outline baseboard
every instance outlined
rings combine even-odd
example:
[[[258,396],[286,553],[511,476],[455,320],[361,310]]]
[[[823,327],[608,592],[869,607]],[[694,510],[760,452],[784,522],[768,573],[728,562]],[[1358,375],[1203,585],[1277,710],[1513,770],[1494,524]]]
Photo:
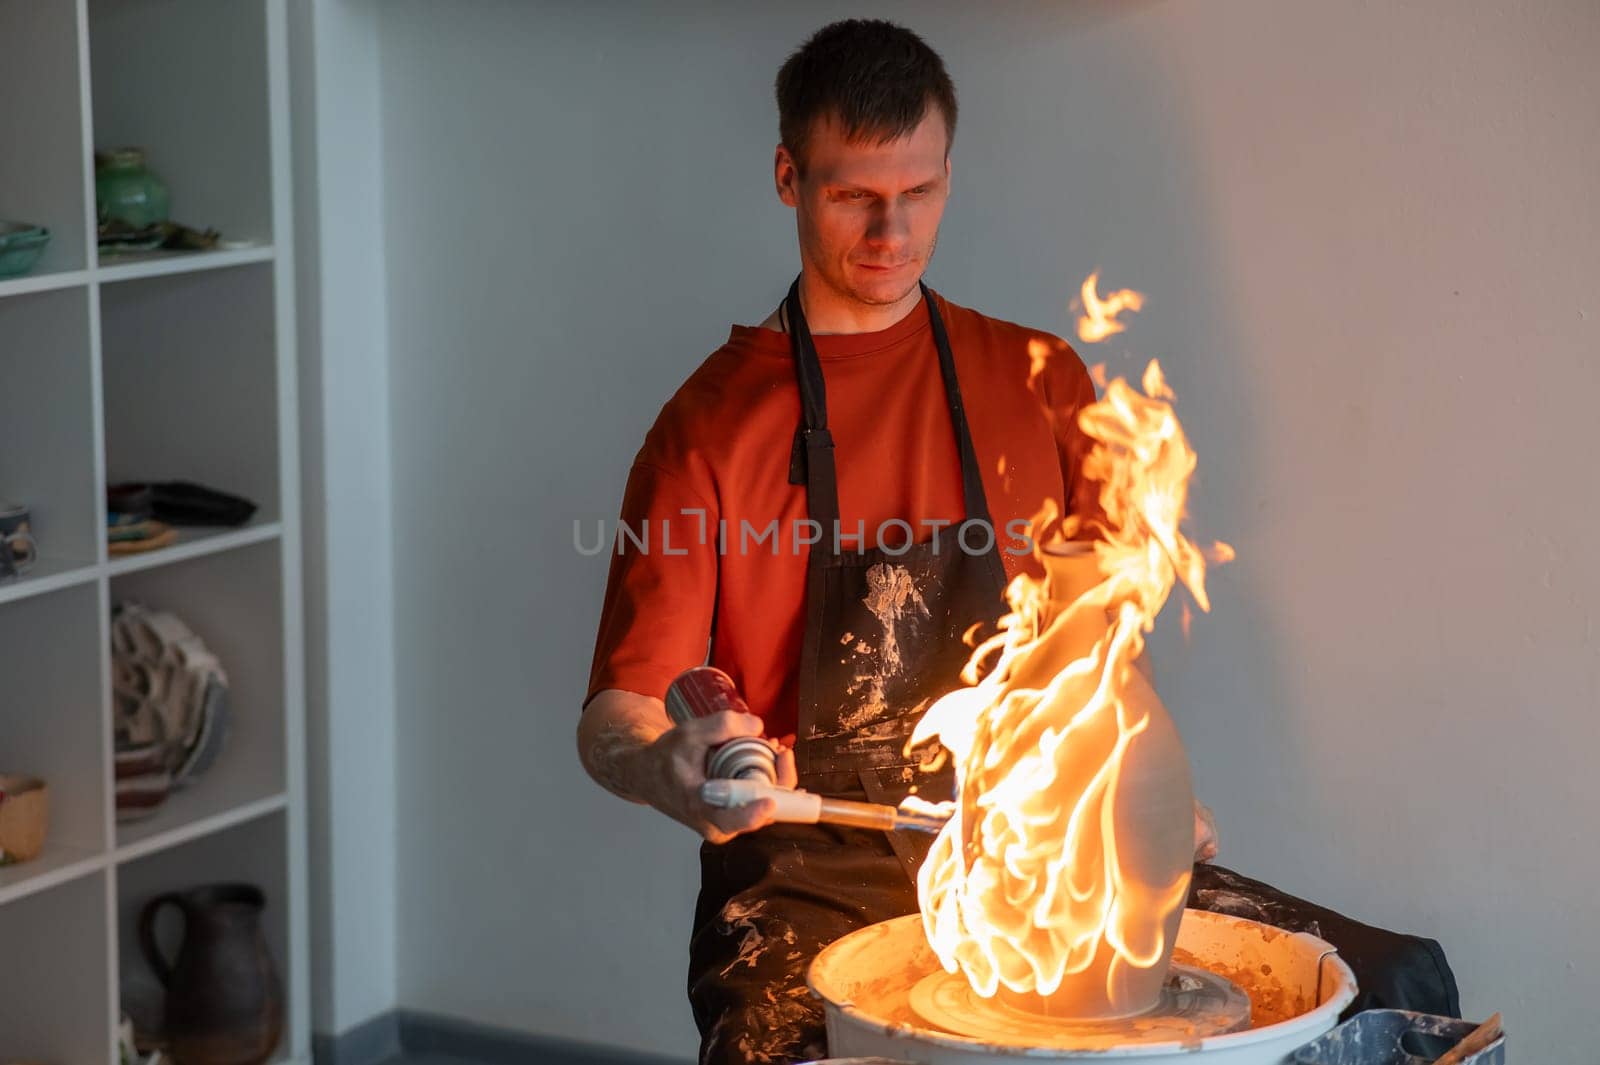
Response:
[[[404,1009],[387,1012],[337,1037],[318,1035],[313,1038],[314,1065],[383,1065],[399,1057],[422,1056],[455,1058],[484,1065],[688,1065],[686,1059],[576,1041],[553,1036],[519,1032],[421,1011]]]
[[[399,1011],[389,1011],[360,1024],[341,1035],[313,1034],[313,1065],[377,1065],[394,1060],[402,1054]]]

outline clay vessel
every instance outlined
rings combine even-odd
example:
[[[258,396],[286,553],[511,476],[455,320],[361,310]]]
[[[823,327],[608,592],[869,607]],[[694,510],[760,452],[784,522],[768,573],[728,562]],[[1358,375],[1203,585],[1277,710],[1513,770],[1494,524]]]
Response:
[[[1090,967],[1065,977],[1059,988],[1047,996],[1000,989],[1000,994],[1024,1009],[1053,1016],[1084,1019],[1125,1017],[1145,1012],[1157,1006],[1176,940],[1195,849],[1192,780],[1186,753],[1171,718],[1140,663],[1121,678],[1120,690],[1131,719],[1148,718],[1146,726],[1129,744],[1123,759],[1113,805],[1117,857],[1124,872],[1142,888],[1118,898],[1118,909],[1132,918],[1121,923],[1124,941],[1134,941],[1157,955],[1152,965],[1138,966],[1123,962],[1103,937]],[[1062,664],[1086,656],[1109,628],[1109,603],[1079,601],[1080,595],[1102,581],[1091,545],[1073,542],[1042,549],[1051,607],[1071,611],[1053,631],[1050,650],[1024,663],[1055,672]],[[1114,722],[1108,722],[1103,735],[1086,735],[1086,758],[1098,759],[1115,736]],[[1063,693],[1063,705],[1082,706],[1092,687],[1088,683]],[[1157,904],[1157,894],[1170,899],[1176,885],[1176,904]]]
[[[250,884],[219,884],[156,897],[144,906],[140,920],[140,943],[147,962],[166,989],[164,1024],[167,1046],[177,1065],[260,1065],[271,1057],[281,1037],[284,1011],[282,985],[262,931],[260,916],[266,902],[260,889]],[[156,941],[154,924],[159,911],[166,905],[177,906],[184,916],[184,937],[175,963],[169,963]]]
[[[0,775],[0,866],[34,859],[43,851],[47,832],[49,816],[49,795],[46,783],[38,778],[13,775]]]

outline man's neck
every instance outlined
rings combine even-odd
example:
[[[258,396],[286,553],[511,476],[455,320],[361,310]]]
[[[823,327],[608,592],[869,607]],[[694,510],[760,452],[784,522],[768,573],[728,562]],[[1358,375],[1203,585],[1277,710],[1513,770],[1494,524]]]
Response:
[[[843,296],[824,284],[814,281],[809,273],[802,272],[800,284],[800,299],[808,328],[813,335],[846,334],[874,332],[889,328],[904,319],[922,299],[920,286],[914,287],[898,302],[885,305],[865,304]],[[788,333],[788,323],[781,304],[759,327]]]

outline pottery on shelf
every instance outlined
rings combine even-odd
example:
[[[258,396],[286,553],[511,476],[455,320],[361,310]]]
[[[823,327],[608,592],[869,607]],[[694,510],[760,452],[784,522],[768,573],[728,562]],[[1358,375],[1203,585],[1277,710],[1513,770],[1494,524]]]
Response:
[[[167,186],[147,167],[143,148],[129,147],[112,150],[97,158],[95,182],[98,218],[103,222],[113,221],[140,228],[168,222],[170,202]]]
[[[27,273],[42,254],[50,239],[50,231],[45,227],[17,221],[0,221],[0,278],[16,277]]]
[[[260,1065],[271,1057],[281,1038],[284,1020],[283,989],[260,922],[266,899],[260,889],[251,884],[227,883],[161,895],[145,904],[139,922],[140,943],[145,959],[166,990],[163,1031],[166,1046],[177,1065]],[[155,921],[165,906],[175,906],[184,916],[184,934],[175,960],[169,961],[157,941]]]
[[[0,866],[34,859],[42,852],[48,829],[48,789],[44,781],[34,777],[14,775],[0,775]]]

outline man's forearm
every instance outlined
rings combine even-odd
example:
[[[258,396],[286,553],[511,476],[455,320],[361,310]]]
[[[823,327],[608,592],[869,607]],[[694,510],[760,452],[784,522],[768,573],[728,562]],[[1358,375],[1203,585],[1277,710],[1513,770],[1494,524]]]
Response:
[[[608,689],[597,694],[584,710],[578,726],[579,756],[586,770],[595,781],[612,793],[633,802],[646,803],[651,800],[642,791],[641,755],[671,724],[660,700],[621,690]]]

